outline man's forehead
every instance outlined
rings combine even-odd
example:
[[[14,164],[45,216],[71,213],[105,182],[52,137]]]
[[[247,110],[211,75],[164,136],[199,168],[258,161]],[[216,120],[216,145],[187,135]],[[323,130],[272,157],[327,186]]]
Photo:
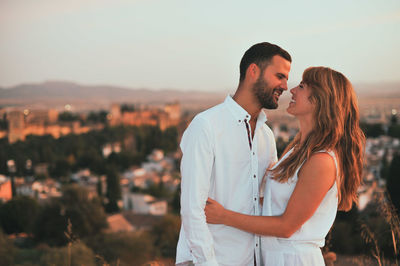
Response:
[[[290,71],[291,66],[291,62],[282,57],[278,55],[275,55],[272,59],[270,64],[267,66],[273,69],[275,71],[281,71],[287,73]]]

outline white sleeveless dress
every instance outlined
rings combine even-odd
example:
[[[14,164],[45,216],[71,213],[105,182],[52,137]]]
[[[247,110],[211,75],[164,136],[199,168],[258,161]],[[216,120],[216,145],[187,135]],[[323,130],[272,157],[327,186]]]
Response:
[[[303,224],[301,228],[297,231],[289,238],[282,238],[265,236],[261,236],[261,249],[262,265],[270,266],[314,266],[325,265],[320,248],[324,246],[326,237],[336,217],[338,202],[336,181],[328,192],[312,217]],[[301,164],[293,176],[288,182],[284,183],[277,182],[267,175],[264,194],[264,202],[262,212],[262,216],[278,216],[283,214],[290,198],[297,183],[298,177],[298,172],[302,165]],[[337,169],[337,163],[335,154],[331,151],[320,151],[327,153],[333,157]],[[294,150],[292,149],[283,156],[283,158],[273,167],[275,167],[289,155]]]

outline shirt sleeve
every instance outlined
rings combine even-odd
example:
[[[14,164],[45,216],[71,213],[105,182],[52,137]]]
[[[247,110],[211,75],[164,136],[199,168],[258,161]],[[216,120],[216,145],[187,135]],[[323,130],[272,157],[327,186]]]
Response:
[[[194,259],[195,265],[213,266],[218,264],[215,259],[214,244],[212,236],[208,228],[204,211],[209,192],[212,169],[214,161],[213,142],[211,128],[208,122],[204,119],[197,116],[193,120],[183,135],[181,143],[181,149],[183,154],[181,164],[181,173],[182,177],[181,184],[181,214],[183,229],[187,239],[190,250]]]

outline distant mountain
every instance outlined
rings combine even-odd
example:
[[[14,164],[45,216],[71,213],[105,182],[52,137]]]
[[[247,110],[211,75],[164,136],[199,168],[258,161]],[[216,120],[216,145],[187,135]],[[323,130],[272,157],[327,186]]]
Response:
[[[168,90],[132,89],[123,88],[112,86],[87,86],[69,82],[52,81],[36,84],[24,84],[9,88],[0,88],[0,104],[5,105],[10,105],[14,104],[23,105],[32,104],[37,105],[41,102],[41,105],[52,106],[68,103],[74,103],[80,105],[92,106],[98,104],[105,106],[118,102],[129,103],[159,104],[178,101],[184,105],[209,105],[208,102],[211,104],[224,98],[227,93],[221,92],[210,92],[190,91]]]
[[[37,84],[27,84],[19,85],[11,88],[1,89],[0,87],[0,98],[5,99],[42,99],[46,98],[59,99],[57,98],[68,99],[85,99],[89,100],[98,99],[104,99],[112,101],[144,101],[146,102],[180,100],[199,98],[207,98],[222,94],[221,92],[217,93],[193,91],[164,90],[134,89],[130,89],[111,86],[90,86],[80,85],[70,82],[60,82],[54,81]]]
[[[0,88],[0,106],[26,106],[32,108],[56,108],[61,109],[66,104],[72,104],[75,110],[88,110],[104,108],[108,109],[112,103],[126,103],[156,105],[179,101],[184,109],[195,109],[200,110],[221,102],[228,93],[219,91],[214,92],[168,90],[132,89],[124,88],[113,86],[90,86],[82,85],[71,82],[50,81],[48,82],[33,84],[24,84],[9,88]],[[354,84],[354,87],[360,100],[366,102],[381,100],[387,102],[386,98],[395,104],[400,98],[400,83],[390,83],[362,84]],[[286,107],[286,103],[290,98],[290,93],[286,92],[282,97],[281,101]],[[230,93],[234,92],[233,88]]]
[[[382,82],[380,83],[363,83],[353,84],[354,88],[359,96],[364,97],[369,97],[373,96],[382,97],[400,97],[400,82]]]

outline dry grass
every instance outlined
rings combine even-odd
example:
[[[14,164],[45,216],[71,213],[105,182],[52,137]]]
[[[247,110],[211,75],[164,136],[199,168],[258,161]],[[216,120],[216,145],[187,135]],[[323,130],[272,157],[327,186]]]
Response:
[[[389,265],[394,265],[399,266],[399,262],[397,258],[399,257],[400,224],[399,218],[387,192],[385,193],[377,193],[374,198],[374,200],[377,204],[379,213],[380,213],[390,227],[391,234],[392,238],[393,248],[394,262],[390,262],[384,258],[381,251],[380,252],[379,244],[374,234],[366,224],[361,224],[361,234],[366,243],[372,245],[371,252],[372,257],[376,260],[376,265],[382,266]]]

